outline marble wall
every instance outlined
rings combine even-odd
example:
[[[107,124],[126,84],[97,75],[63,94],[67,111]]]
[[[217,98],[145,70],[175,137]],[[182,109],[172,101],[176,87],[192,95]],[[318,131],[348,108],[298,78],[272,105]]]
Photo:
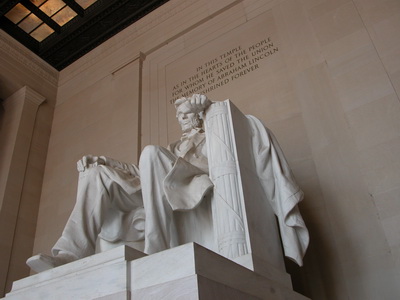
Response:
[[[398,156],[400,148],[400,106],[398,93],[400,88],[400,2],[393,0],[268,0],[190,0],[184,1],[172,0],[109,40],[70,66],[60,72],[57,99],[44,179],[35,242],[34,252],[48,252],[58,237],[74,204],[77,178],[75,163],[84,153],[110,156],[123,161],[137,162],[139,149],[148,144],[166,144],[180,136],[171,100],[187,93],[204,92],[213,100],[231,99],[244,113],[255,115],[274,131],[306,196],[300,207],[311,234],[311,244],[302,270],[289,265],[297,290],[314,299],[396,299],[400,293],[400,233],[398,225],[400,221],[400,172]]]

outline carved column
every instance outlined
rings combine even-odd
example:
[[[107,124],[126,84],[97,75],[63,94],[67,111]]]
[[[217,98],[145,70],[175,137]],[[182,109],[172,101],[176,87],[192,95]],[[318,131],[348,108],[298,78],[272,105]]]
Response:
[[[247,254],[249,250],[244,219],[243,204],[243,195],[239,181],[239,175],[235,142],[227,101],[214,103],[208,110],[205,118],[209,167],[211,179],[215,185],[212,205],[214,228],[214,233],[216,240],[218,252],[225,257],[232,259]]]
[[[29,183],[25,180],[28,161],[38,108],[43,102],[45,98],[30,88],[26,86],[15,93],[3,102],[4,113],[1,123],[0,139],[2,144],[0,146],[0,218],[0,254],[1,256],[0,265],[0,296],[5,293],[7,283],[9,284],[11,258],[15,240],[21,202],[23,191]]]
[[[291,287],[290,277],[284,271],[283,253],[281,248],[278,229],[273,211],[260,183],[256,167],[257,159],[254,155],[253,142],[253,131],[248,122],[248,118],[228,100],[213,103],[205,114],[205,123],[210,177],[214,184],[214,192],[211,200],[213,220],[213,226],[216,248],[220,254],[240,264],[245,267],[271,278],[286,286]]]

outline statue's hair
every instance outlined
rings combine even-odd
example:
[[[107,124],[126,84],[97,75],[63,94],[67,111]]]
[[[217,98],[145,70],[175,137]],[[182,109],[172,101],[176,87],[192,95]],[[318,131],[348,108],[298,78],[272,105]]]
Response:
[[[179,106],[184,103],[190,100],[190,98],[182,97],[180,98],[176,100],[175,99],[174,105],[177,110]]]
[[[182,105],[184,105],[192,98],[188,97],[182,97],[178,99],[174,102],[175,109],[177,110],[177,115],[178,113],[178,108]],[[195,111],[191,111],[196,114],[199,119],[202,125],[203,114],[203,111],[199,112]]]

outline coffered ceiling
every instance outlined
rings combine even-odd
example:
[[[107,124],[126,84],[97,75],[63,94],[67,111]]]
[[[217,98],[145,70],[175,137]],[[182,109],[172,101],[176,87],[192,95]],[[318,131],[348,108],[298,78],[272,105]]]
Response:
[[[106,40],[168,1],[169,0],[12,0],[6,1],[2,0],[0,4],[0,28],[31,50],[55,68],[61,70]]]

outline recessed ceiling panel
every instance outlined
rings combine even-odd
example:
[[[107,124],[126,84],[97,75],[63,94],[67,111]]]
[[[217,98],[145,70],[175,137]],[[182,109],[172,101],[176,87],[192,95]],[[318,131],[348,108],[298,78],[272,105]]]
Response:
[[[65,3],[61,0],[49,0],[45,2],[38,8],[51,17],[52,16],[60,10],[65,6]]]
[[[61,70],[126,27],[138,20],[169,0],[12,0],[0,1],[0,28],[12,36],[55,68]]]
[[[30,2],[31,2],[37,6],[39,6],[47,0],[30,0]]]
[[[28,34],[36,28],[43,23],[43,21],[35,15],[31,13],[32,14],[30,14],[20,22],[18,24],[19,27],[24,30]]]
[[[64,25],[71,20],[76,16],[77,16],[77,13],[69,7],[67,6],[64,7],[64,8],[55,14],[52,18],[58,25],[62,26]]]
[[[30,11],[22,5],[20,4],[18,4],[8,12],[5,16],[14,23],[16,24],[22,20],[25,17],[29,15]]]
[[[91,5],[97,1],[98,0],[76,0],[76,1],[81,7],[85,9],[89,7]]]
[[[55,31],[46,24],[43,24],[40,26],[31,33],[31,36],[37,40],[39,42],[43,41],[46,38],[54,32]]]

